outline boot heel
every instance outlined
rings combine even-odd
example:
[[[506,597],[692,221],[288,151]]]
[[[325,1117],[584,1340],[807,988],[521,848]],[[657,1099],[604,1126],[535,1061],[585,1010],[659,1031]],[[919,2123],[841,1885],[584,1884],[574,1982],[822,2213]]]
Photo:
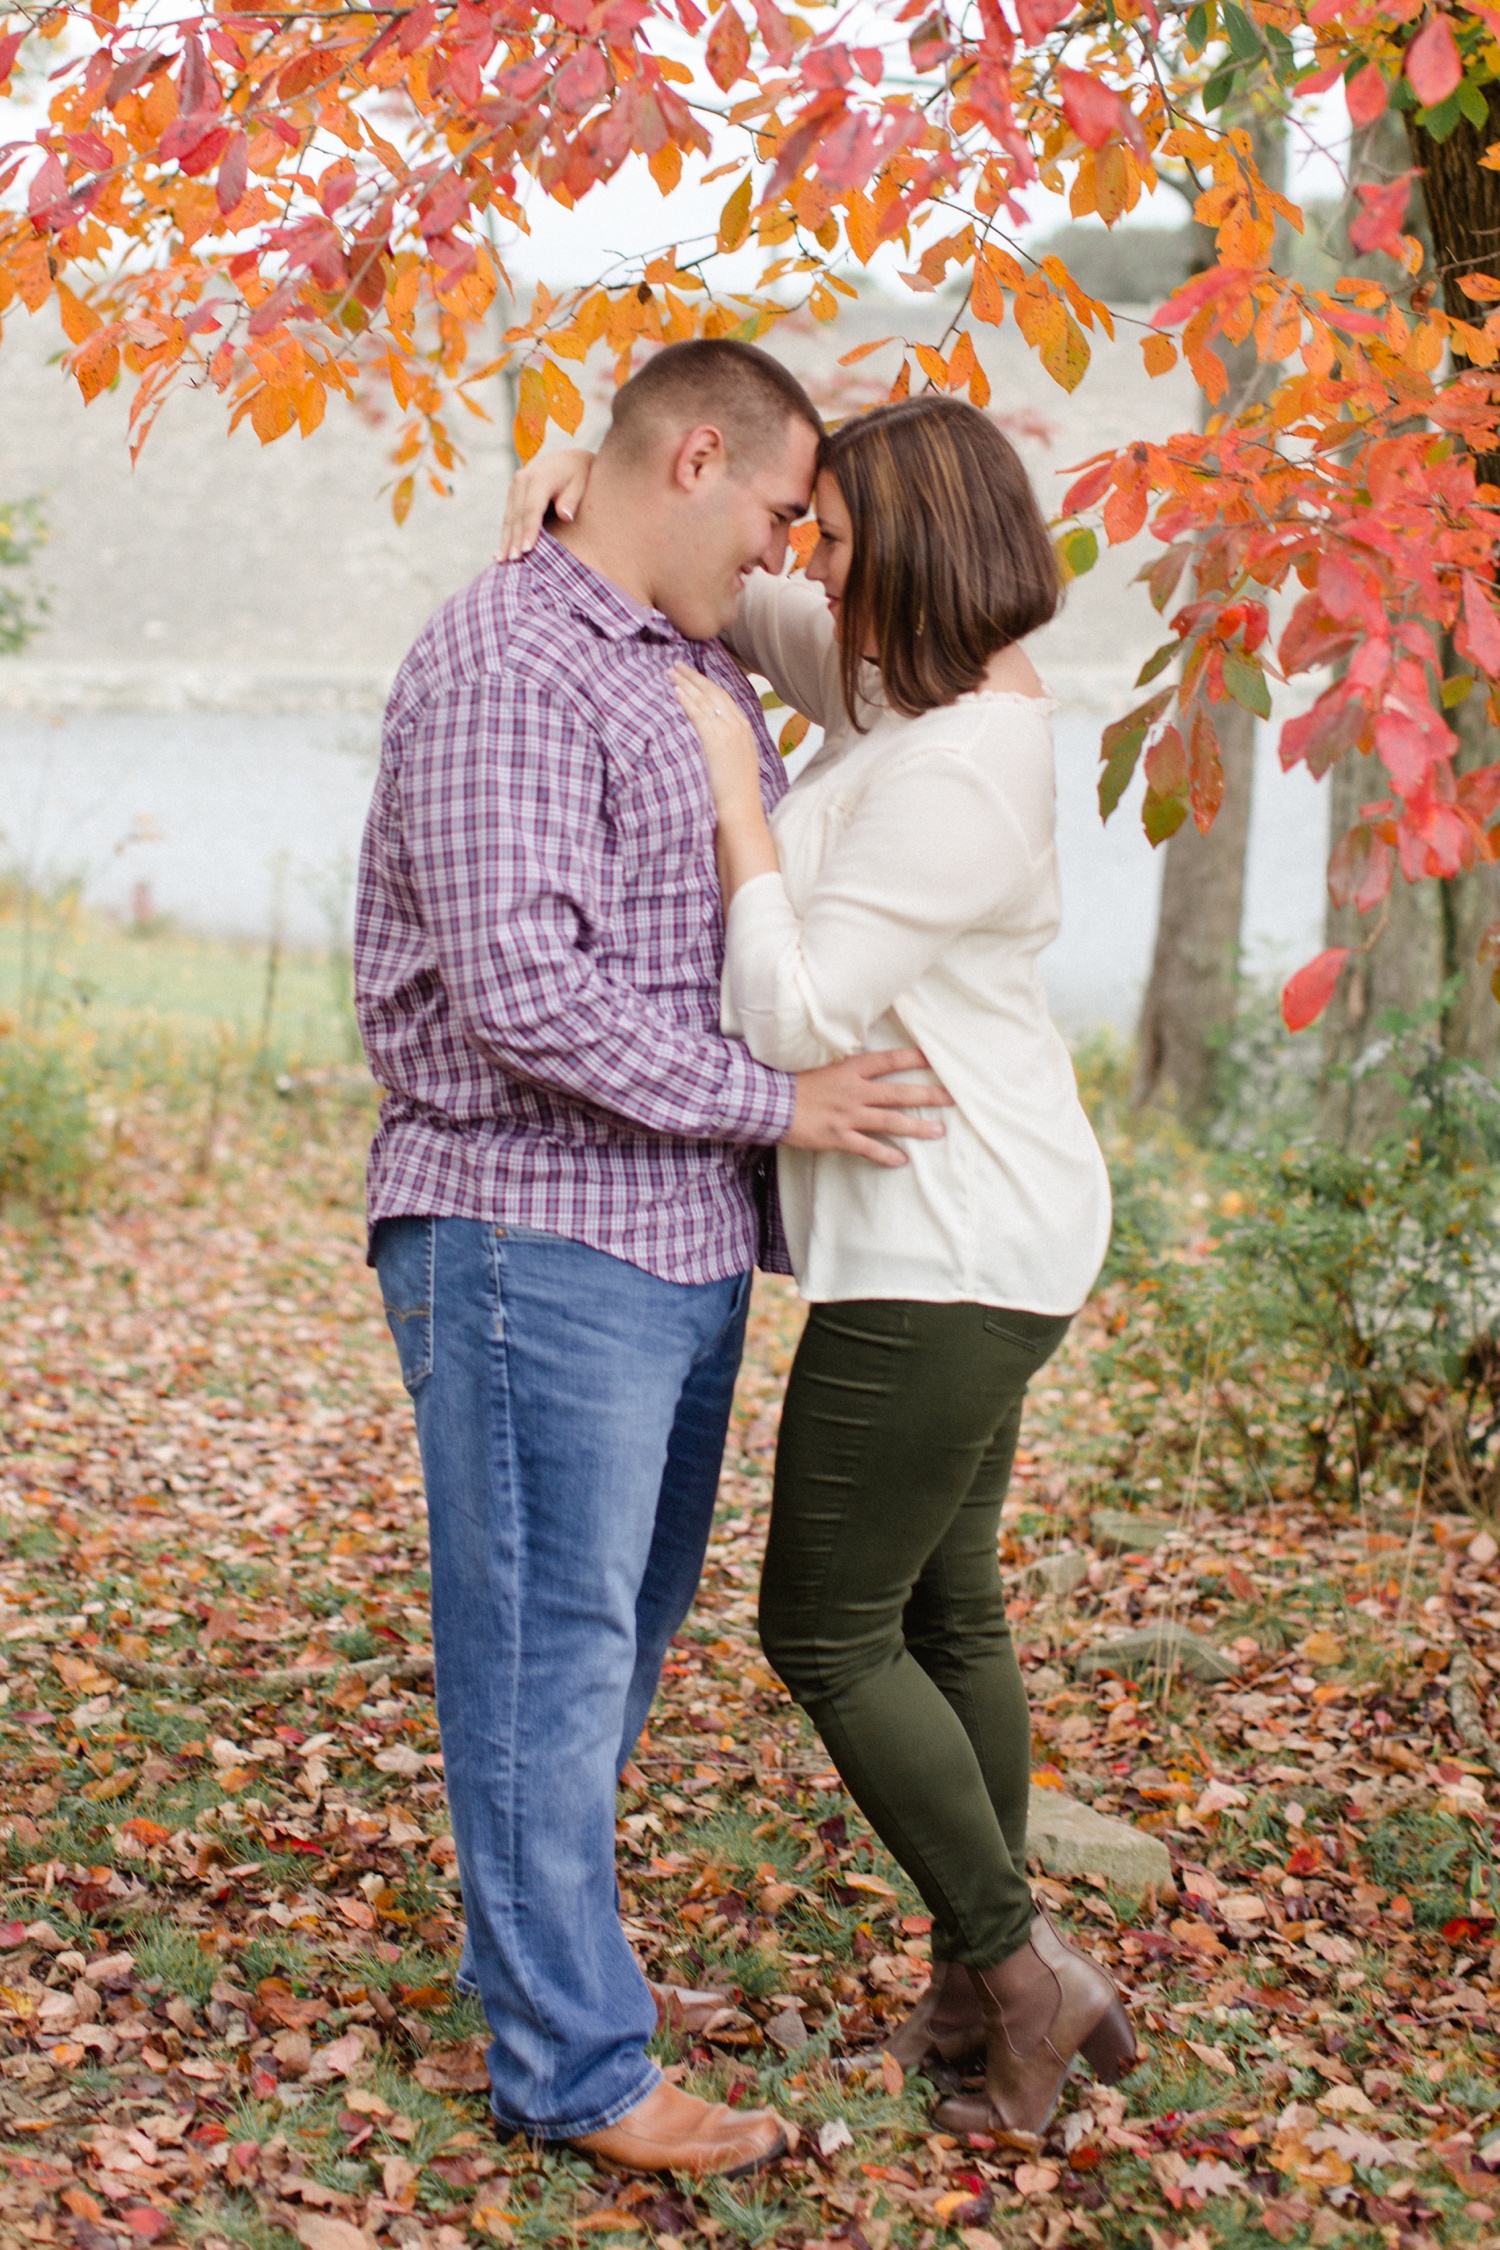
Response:
[[[1128,2017],[1120,2000],[1116,1997],[1087,2038],[1081,2044],[1080,2050],[1094,2074],[1103,2084],[1113,2085],[1135,2068],[1139,2059],[1136,2040]]]

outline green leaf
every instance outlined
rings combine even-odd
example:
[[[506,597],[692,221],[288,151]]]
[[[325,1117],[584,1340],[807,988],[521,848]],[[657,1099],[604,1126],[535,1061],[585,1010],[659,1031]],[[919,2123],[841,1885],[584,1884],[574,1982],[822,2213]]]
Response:
[[[1092,529],[1084,527],[1069,532],[1059,541],[1059,550],[1064,567],[1070,578],[1080,577],[1093,568],[1098,559],[1099,549],[1097,536]]]
[[[1478,82],[1473,77],[1465,77],[1456,91],[1458,106],[1467,120],[1478,129],[1486,128],[1488,124],[1488,108],[1484,92]]]
[[[1418,124],[1433,140],[1441,143],[1451,136],[1460,119],[1459,93],[1455,92],[1434,108],[1418,110]]]
[[[1189,808],[1184,796],[1161,797],[1148,788],[1142,810],[1143,829],[1154,848],[1167,840],[1182,826]]]
[[[1475,684],[1472,675],[1461,673],[1445,678],[1442,684],[1440,700],[1444,709],[1454,709],[1465,700]]]
[[[1141,686],[1148,684],[1162,672],[1178,653],[1183,644],[1175,639],[1158,648],[1142,667],[1135,684]]]
[[[1234,700],[1246,710],[1262,718],[1269,718],[1271,706],[1268,685],[1261,667],[1229,648],[1224,654],[1223,673],[1225,684]]]
[[[1156,720],[1172,700],[1172,690],[1164,690],[1123,718],[1106,728],[1101,739],[1101,756],[1105,764],[1098,786],[1101,815],[1106,822],[1115,810],[1132,777],[1147,734]]]
[[[1222,106],[1232,92],[1237,68],[1236,64],[1231,61],[1219,67],[1205,84],[1202,96],[1202,105],[1206,113],[1211,113]]]
[[[1200,4],[1191,9],[1186,22],[1186,39],[1189,46],[1200,52],[1207,43],[1209,32],[1209,20],[1206,7]]]
[[[1227,0],[1223,12],[1223,26],[1232,51],[1238,60],[1258,63],[1264,59],[1264,48],[1257,29],[1243,8],[1236,4],[1236,0]]]

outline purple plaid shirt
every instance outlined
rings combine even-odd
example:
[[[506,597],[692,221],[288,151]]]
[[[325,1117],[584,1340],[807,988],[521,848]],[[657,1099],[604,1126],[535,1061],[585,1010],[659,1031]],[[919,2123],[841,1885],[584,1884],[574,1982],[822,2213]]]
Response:
[[[546,536],[523,562],[491,568],[437,612],[406,657],[387,705],[382,756],[361,856],[355,932],[356,1006],[370,1068],[385,1094],[368,1170],[367,1216],[458,1216],[558,1232],[675,1282],[719,1281],[760,1262],[787,1271],[767,1151],[793,1117],[794,1082],[718,1032],[724,920],[714,858],[714,816],[699,744],[669,685],[671,665],[684,658],[733,693],[757,729],[767,807],[786,787],[752,690],[719,643],[691,643]]]

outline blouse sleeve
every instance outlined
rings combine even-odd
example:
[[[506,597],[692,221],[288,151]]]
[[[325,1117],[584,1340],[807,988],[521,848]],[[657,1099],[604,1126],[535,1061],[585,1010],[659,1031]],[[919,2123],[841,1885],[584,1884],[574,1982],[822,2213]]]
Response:
[[[726,936],[726,984],[734,1013],[754,1059],[785,1070],[805,1070],[865,1049],[870,1028],[964,931],[1022,901],[1043,874],[1002,786],[999,766],[970,752],[932,747],[905,759],[872,784],[819,877],[803,918],[797,918],[779,873],[759,876],[740,888],[730,904]]]
[[[756,569],[745,584],[732,625],[721,638],[746,668],[767,678],[782,699],[819,726],[826,726],[842,712],[838,648],[827,606],[820,592],[805,580],[776,577]]]

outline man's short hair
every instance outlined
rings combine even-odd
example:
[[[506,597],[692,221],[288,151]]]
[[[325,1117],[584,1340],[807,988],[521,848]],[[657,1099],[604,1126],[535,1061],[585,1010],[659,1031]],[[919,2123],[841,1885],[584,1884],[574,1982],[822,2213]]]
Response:
[[[825,432],[819,414],[801,384],[770,353],[733,339],[695,339],[667,345],[655,353],[616,393],[608,442],[634,461],[641,461],[665,439],[707,423],[720,430],[732,466],[743,466],[777,450],[790,420],[800,420],[821,440]]]

